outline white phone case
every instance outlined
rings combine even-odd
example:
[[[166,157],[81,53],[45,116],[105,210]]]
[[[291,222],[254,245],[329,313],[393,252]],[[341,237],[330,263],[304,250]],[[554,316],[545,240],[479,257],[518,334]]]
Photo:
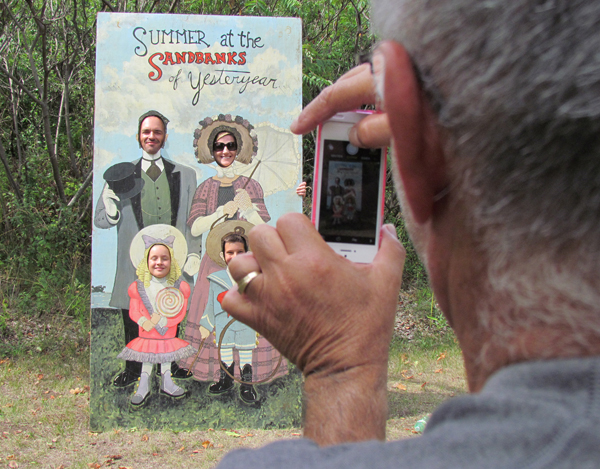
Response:
[[[386,149],[360,149],[350,144],[348,135],[352,126],[371,113],[370,111],[355,111],[337,114],[329,120],[320,125],[318,129],[314,182],[314,192],[312,212],[312,221],[327,243],[339,254],[354,262],[370,264],[378,251],[383,215],[385,192]]]

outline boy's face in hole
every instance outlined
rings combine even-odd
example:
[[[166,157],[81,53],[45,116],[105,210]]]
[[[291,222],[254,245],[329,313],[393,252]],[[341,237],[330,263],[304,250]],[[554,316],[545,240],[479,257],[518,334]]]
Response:
[[[163,278],[169,274],[171,266],[171,259],[169,251],[167,247],[163,245],[155,245],[150,249],[148,257],[148,267],[151,275],[157,278]]]
[[[246,251],[243,243],[239,242],[226,242],[224,247],[224,251],[222,254],[226,264],[228,265],[231,260],[239,254],[245,253]]]

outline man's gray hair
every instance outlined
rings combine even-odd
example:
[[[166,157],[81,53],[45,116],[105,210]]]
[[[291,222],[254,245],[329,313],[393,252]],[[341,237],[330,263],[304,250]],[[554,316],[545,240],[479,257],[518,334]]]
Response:
[[[586,325],[600,333],[600,275],[596,272],[600,267],[600,0],[381,0],[374,0],[374,22],[382,37],[392,39],[404,44],[421,75],[424,90],[437,114],[447,142],[449,165],[455,176],[450,191],[465,200],[472,212],[472,232],[482,234],[484,248],[490,259],[489,279],[494,290],[515,299],[517,310],[528,312],[526,320],[562,326]],[[489,323],[494,319],[482,317]]]

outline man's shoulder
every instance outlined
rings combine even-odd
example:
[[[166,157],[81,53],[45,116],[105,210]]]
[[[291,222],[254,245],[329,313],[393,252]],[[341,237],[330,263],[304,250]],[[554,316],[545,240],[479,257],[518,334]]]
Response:
[[[277,442],[258,450],[235,451],[226,456],[218,467],[222,469],[243,466],[247,468],[278,467],[288,469],[318,467],[348,467],[370,469],[393,467],[461,468],[550,467],[554,468],[597,467],[600,456],[600,406],[596,405],[600,391],[600,357],[525,363],[506,367],[492,377],[481,392],[451,399],[434,411],[422,436],[390,442],[368,442],[343,444],[329,447],[320,447],[310,440],[301,440]]]
[[[164,157],[161,157],[165,166],[170,168],[173,171],[184,172],[195,173],[194,169],[189,166],[186,165],[172,160]]]

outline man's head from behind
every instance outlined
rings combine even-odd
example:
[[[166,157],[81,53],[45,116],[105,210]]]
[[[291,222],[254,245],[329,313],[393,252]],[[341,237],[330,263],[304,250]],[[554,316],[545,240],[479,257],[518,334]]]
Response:
[[[590,334],[600,335],[600,280],[596,272],[600,259],[600,83],[600,2],[584,0],[566,2],[453,0],[449,2],[374,0],[374,21],[383,36],[405,46],[411,60],[404,60],[398,46],[382,46],[384,66],[375,64],[383,73],[384,103],[397,146],[395,158],[406,199],[405,213],[412,214],[424,235],[419,237],[436,292],[446,301],[445,309],[457,313],[457,298],[471,294],[479,325],[492,331],[493,338],[506,341],[514,331],[541,328],[568,331],[563,337],[590,345]],[[440,236],[430,234],[441,227],[444,213],[451,211],[459,222],[440,246]],[[461,287],[452,284],[452,276],[465,276]],[[463,251],[452,251],[463,242]]]

